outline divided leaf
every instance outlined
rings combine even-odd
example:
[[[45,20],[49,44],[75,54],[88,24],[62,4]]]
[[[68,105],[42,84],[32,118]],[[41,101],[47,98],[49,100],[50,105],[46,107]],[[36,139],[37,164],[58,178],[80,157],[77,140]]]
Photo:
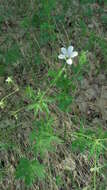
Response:
[[[41,164],[36,160],[31,161],[26,158],[21,158],[20,161],[19,165],[17,166],[16,173],[16,179],[24,179],[27,186],[28,184],[28,186],[32,185],[35,179],[35,178],[44,179],[45,177],[45,173],[44,166]]]

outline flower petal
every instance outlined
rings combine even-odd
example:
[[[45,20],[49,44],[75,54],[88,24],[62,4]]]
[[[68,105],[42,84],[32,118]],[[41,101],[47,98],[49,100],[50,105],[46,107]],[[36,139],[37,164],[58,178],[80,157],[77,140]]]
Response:
[[[74,48],[72,47],[74,46],[69,46],[67,52],[69,57],[71,57],[72,52]]]
[[[60,59],[65,59],[66,58],[65,55],[61,54],[57,57]]]
[[[71,53],[71,57],[73,58],[77,56],[78,54],[79,53],[75,51]]]
[[[72,65],[72,59],[68,59],[66,60],[67,64]]]
[[[64,53],[62,54],[67,55],[67,49],[63,47],[61,49],[61,53]]]

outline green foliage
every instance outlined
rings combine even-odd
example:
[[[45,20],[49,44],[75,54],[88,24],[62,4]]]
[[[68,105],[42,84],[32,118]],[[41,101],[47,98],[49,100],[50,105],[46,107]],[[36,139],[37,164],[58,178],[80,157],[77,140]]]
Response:
[[[47,22],[43,22],[45,23],[41,24],[40,29],[40,44],[43,45],[47,43],[47,42],[51,42],[55,41],[56,37],[55,33],[54,32],[54,25],[51,24]]]
[[[4,143],[0,143],[0,150],[6,150],[10,148],[11,146],[8,144]]]
[[[0,65],[0,76],[4,76],[4,75],[6,71],[6,66],[4,65]]]
[[[6,64],[14,64],[18,61],[16,60],[19,60],[21,55],[19,47],[15,44],[16,45],[14,45],[10,48],[9,48],[5,54],[5,60]]]
[[[31,88],[33,87],[28,86],[26,89],[26,94],[29,99],[34,100],[35,100],[35,94],[36,92]]]
[[[55,84],[57,88],[60,91],[58,92],[57,92],[55,96],[55,100],[57,101],[57,105],[61,111],[65,112],[69,112],[70,111],[70,107],[72,103],[74,100],[73,93],[75,90],[76,84],[74,83],[78,80],[81,80],[82,78],[82,76],[84,72],[84,65],[88,64],[87,63],[87,59],[85,50],[84,52],[83,50],[80,55],[79,62],[77,65],[72,65],[72,77],[68,75],[67,74],[67,67],[64,71],[64,73],[61,73],[60,77],[58,79]],[[52,81],[54,81],[58,74],[56,70],[49,70],[48,73],[48,77],[49,75],[52,79]],[[71,96],[71,92],[72,90],[72,94]]]
[[[85,4],[96,3],[96,0],[80,0],[81,5],[82,4]]]
[[[104,13],[101,17],[102,23],[105,25],[107,25],[107,15],[105,14]]]
[[[53,18],[52,14],[54,9],[56,5],[56,0],[47,1],[43,0],[40,0],[38,3],[42,4],[41,5],[39,8],[38,7],[35,15],[34,13],[31,20],[32,26],[37,27],[40,29],[39,40],[40,45],[45,45],[49,42],[51,42],[55,41],[56,37],[55,33],[54,32],[55,28],[53,20]]]
[[[39,121],[38,121],[35,123],[36,127],[30,134],[29,138],[31,146],[31,150],[30,151],[32,150],[35,157],[38,158],[38,156],[40,156],[42,160],[44,156],[47,151],[54,151],[53,144],[54,146],[56,145],[62,142],[61,141],[56,135],[55,136],[53,130],[51,126],[53,122],[53,120],[48,120],[48,122],[46,122],[43,120]],[[28,158],[21,158],[20,161],[19,165],[17,166],[16,173],[16,178],[19,179],[24,179],[26,185],[31,186],[35,180],[35,178],[39,178],[37,179],[42,180],[45,178],[45,169],[42,163],[41,165],[37,159],[31,160],[26,159]]]
[[[72,83],[71,79],[65,74],[62,74],[62,75],[56,83],[56,87],[62,90],[63,90],[63,91],[68,93],[70,90],[70,86],[71,88]]]
[[[100,49],[103,60],[104,64],[101,64],[101,68],[107,69],[106,61],[107,59],[107,44],[105,40],[106,39],[101,38],[96,36],[97,42],[99,46],[99,50]]]
[[[46,0],[40,0],[39,3],[41,2],[41,5],[40,12],[38,12],[40,17],[41,17],[42,20],[46,20],[46,19],[50,20],[51,18],[52,12],[56,5],[56,0],[50,0],[52,1]]]
[[[87,16],[87,19],[91,19],[94,14],[93,10],[90,6],[86,6],[84,11],[83,14],[86,18]]]
[[[63,183],[63,179],[62,181],[61,176],[57,175],[56,178],[56,183],[59,188]]]
[[[49,151],[54,151],[53,146],[53,145],[61,143],[61,140],[55,135],[54,134],[52,127],[53,120],[50,120],[47,122],[43,120],[44,121],[40,120],[42,121],[39,121],[35,123],[36,125],[36,129],[33,130],[30,135],[30,143],[31,141],[33,151],[36,156],[40,155],[41,157],[42,158],[48,150]]]
[[[31,21],[30,17],[24,17],[22,21],[20,22],[20,26],[25,29],[30,27],[31,23]]]
[[[4,76],[5,74],[8,70],[8,66],[14,66],[12,65],[17,64],[17,61],[19,61],[21,57],[21,53],[18,45],[17,44],[13,44],[11,47],[6,50],[1,50],[0,53],[0,76]]]
[[[38,113],[39,112],[45,112],[45,110],[47,114],[49,114],[49,110],[48,105],[51,101],[52,102],[51,98],[47,97],[44,96],[44,92],[39,91],[37,95],[35,95],[34,91],[29,87],[28,86],[26,93],[27,91],[28,95],[31,99],[31,104],[29,104],[27,110],[33,110],[35,115],[35,117]]]
[[[85,36],[87,35],[87,26],[83,20],[81,19],[79,22],[79,23],[81,30],[82,35]]]
[[[44,166],[41,164],[36,160],[29,160],[26,158],[21,158],[20,161],[19,165],[17,166],[16,173],[16,179],[24,179],[24,180],[26,184],[26,185],[31,186],[33,183],[35,179],[36,176],[39,179],[44,179],[45,177],[45,173]]]
[[[36,53],[34,59],[34,64],[40,66],[43,64],[43,59],[39,53],[38,51],[37,55]]]
[[[82,65],[83,67],[85,63],[86,65],[87,61],[86,52],[82,51],[80,55],[79,61],[79,65],[76,66],[79,67],[79,68],[78,71]]]
[[[75,151],[83,152],[87,150],[89,151],[89,158],[94,157],[96,153],[96,158],[99,159],[100,154],[104,154],[104,153],[106,149],[107,143],[107,133],[100,129],[97,132],[92,130],[93,129],[87,129],[81,128],[80,130],[75,133],[74,132],[75,140],[73,140],[72,145],[72,150]]]
[[[86,73],[88,68],[87,53],[84,51],[82,51],[80,55],[78,64],[77,65],[73,65],[72,68],[72,77],[71,77],[73,89],[74,87],[74,90],[76,85],[75,82],[78,81],[82,80],[84,72]]]
[[[107,44],[104,38],[97,36],[94,32],[90,32],[90,37],[89,35],[88,43],[86,47],[88,50],[92,51],[92,50],[96,52],[96,45],[97,45],[101,53],[104,63],[105,64],[101,64],[101,66],[103,69],[105,65],[106,67],[107,53]]]
[[[69,112],[70,110],[70,105],[71,105],[73,101],[73,97],[70,95],[64,92],[59,93],[61,94],[57,94],[56,99],[58,102],[58,106],[60,109],[61,110],[64,112]]]
[[[56,128],[53,119],[50,119],[51,115],[58,110],[58,116],[64,117],[65,120],[70,115],[68,113],[72,107],[72,103],[74,103],[76,96],[75,96],[78,85],[84,74],[87,74],[87,55],[89,51],[98,57],[104,63],[106,63],[107,57],[107,45],[105,35],[101,29],[102,38],[99,31],[98,36],[93,26],[97,29],[97,19],[100,19],[101,25],[106,28],[107,19],[103,7],[106,1],[100,0],[81,0],[77,2],[73,1],[59,0],[60,1],[52,0],[37,0],[31,1],[21,0],[13,2],[12,7],[10,2],[4,0],[3,4],[6,3],[6,11],[3,15],[2,2],[0,6],[0,13],[1,11],[0,19],[1,35],[4,31],[4,36],[0,38],[0,44],[3,44],[3,50],[0,51],[0,75],[7,74],[6,67],[16,65],[17,67],[17,61],[22,68],[16,67],[15,73],[19,76],[18,80],[16,75],[16,79],[20,85],[20,77],[30,84],[30,79],[37,78],[39,74],[43,75],[37,71],[38,67],[42,72],[42,64],[47,67],[50,67],[47,78],[47,72],[44,78],[48,81],[47,86],[42,79],[31,82],[32,87],[28,86],[26,90],[27,101],[28,105],[18,110],[25,110],[34,113],[34,117],[29,117],[36,120],[33,125],[31,120],[31,125],[29,129],[34,128],[30,131],[28,147],[26,151],[26,157],[21,158],[16,170],[16,178],[25,180],[26,185],[30,186],[34,183],[35,179],[44,179],[46,171],[44,165],[42,163],[47,152],[54,152],[56,145],[62,143],[62,140],[58,138]],[[107,149],[107,132],[98,129],[101,127],[97,126],[97,131],[90,129],[80,128],[77,132],[73,127],[72,138],[72,150],[75,152],[83,153],[88,150],[89,158],[92,158],[94,167],[90,171],[94,172],[94,177],[96,172],[103,168],[103,166],[98,166],[99,157],[104,155]],[[71,67],[65,65],[63,71],[63,63],[61,69],[54,64],[55,70],[52,69],[50,58],[55,57],[55,62],[57,62],[57,57],[54,51],[57,51],[58,46],[57,42],[66,45],[66,35],[69,42],[70,34],[72,34],[73,42],[81,52],[78,57],[77,61],[73,63]],[[10,144],[0,142],[0,150],[5,150],[6,151],[13,148]],[[63,183],[61,178],[58,174],[55,182],[59,189]],[[3,101],[0,101],[2,110],[4,116],[6,112],[6,108]],[[26,65],[21,65],[20,60],[24,52],[25,56],[25,61]],[[46,46],[46,52],[49,48],[50,57],[46,58],[45,55],[44,46]],[[78,189],[77,184],[73,184],[75,181],[73,176],[71,180],[75,189]],[[10,44],[11,40],[16,39],[17,36],[17,44],[13,41],[12,45]],[[50,63],[48,66],[44,64],[44,59]],[[8,136],[9,126],[5,133],[6,137]],[[95,11],[94,15],[94,6],[100,6]],[[29,69],[30,67],[32,72],[29,79]],[[23,47],[20,52],[19,41]],[[69,142],[64,135],[65,144]],[[81,51],[82,43],[85,51]],[[26,78],[26,67],[28,72],[28,76]],[[13,97],[13,102],[12,106],[16,105]],[[79,8],[81,9],[80,14],[77,14]],[[66,130],[64,127],[59,133]],[[95,13],[97,16],[95,21],[94,19]],[[8,105],[8,101],[7,100],[7,108],[11,108]],[[78,120],[74,123],[78,126]],[[16,124],[21,122],[17,119]],[[16,34],[11,34],[14,30]],[[75,119],[75,114],[71,119]],[[68,24],[66,28],[66,19]],[[25,117],[22,117],[23,121],[24,122]],[[10,86],[8,90],[12,90]],[[15,113],[21,112],[20,111],[16,111]],[[56,5],[60,6],[58,9]],[[37,89],[39,85],[40,90]],[[18,96],[20,99],[20,92]],[[56,113],[55,118],[56,120],[57,115]],[[2,171],[0,171],[1,178]],[[22,89],[25,84],[23,83]],[[93,2],[96,5],[92,5]],[[1,95],[3,90],[1,89]],[[83,41],[81,42],[81,37]],[[97,56],[99,52],[99,57]],[[5,123],[3,127],[5,127]]]
[[[93,160],[93,166],[90,170],[92,173],[93,171],[94,179],[93,177],[94,188],[95,190],[97,189],[96,185],[97,177],[97,172],[98,174],[100,170],[105,167],[105,165],[101,165],[99,168],[99,161],[100,155],[102,156],[104,155],[106,150],[107,150],[107,132],[106,132],[100,128],[99,127],[97,131],[95,131],[91,129],[86,129],[82,127],[81,126],[80,130],[79,130],[72,135],[73,136],[72,147],[72,151],[78,152],[83,154],[86,151],[88,151],[88,156],[89,160],[91,157]]]
[[[66,71],[65,69],[65,73],[62,73],[56,82],[55,87],[56,85],[56,87],[59,91],[59,93],[57,92],[54,98],[57,102],[57,107],[58,105],[59,109],[65,112],[69,112],[69,109],[71,104],[73,100],[73,96],[70,94],[71,92],[70,88],[74,87],[72,82],[68,76],[67,77]],[[48,73],[48,74],[52,79],[53,77],[52,81],[54,81],[57,76],[57,71],[53,70],[49,70]]]

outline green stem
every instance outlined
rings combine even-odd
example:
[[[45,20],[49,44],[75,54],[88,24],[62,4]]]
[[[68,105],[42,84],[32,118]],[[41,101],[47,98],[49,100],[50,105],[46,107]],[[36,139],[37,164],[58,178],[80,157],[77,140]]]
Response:
[[[54,85],[60,77],[64,70],[65,70],[65,65],[59,72],[55,79],[54,79],[50,85],[46,90],[41,97],[40,101],[42,99],[50,89],[53,85],[54,87]]]
[[[0,102],[2,102],[9,97],[14,94],[18,91],[19,91],[19,88],[16,89],[16,90],[11,93],[7,95],[3,98],[2,98]]]
[[[18,109],[19,110],[13,111],[11,113],[12,115],[16,115],[19,111],[23,110],[25,107],[22,107]]]
[[[88,139],[93,140],[93,138],[88,136],[81,133],[77,133],[75,131],[73,137],[75,134],[76,138],[78,136],[84,137]]]
[[[44,97],[50,89],[53,85],[54,87],[54,85],[56,82],[58,80],[65,69],[66,64],[65,66],[64,64],[64,68],[63,66],[60,71],[59,71],[57,76],[56,77],[52,82],[50,85],[42,95],[39,101],[40,103]],[[27,106],[23,107],[13,112],[15,114],[24,109],[25,108],[27,108],[25,107]],[[11,95],[13,94],[12,92]]]
[[[94,169],[95,167],[94,174],[94,190],[96,190],[96,171],[97,163],[96,159],[97,161],[96,156],[96,150],[95,152],[95,156],[94,160],[95,158],[94,163]]]

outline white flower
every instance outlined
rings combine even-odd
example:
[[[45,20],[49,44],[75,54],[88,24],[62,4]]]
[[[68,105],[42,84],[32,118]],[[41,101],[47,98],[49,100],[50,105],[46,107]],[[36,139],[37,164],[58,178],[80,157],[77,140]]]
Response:
[[[8,84],[13,83],[13,79],[12,81],[11,77],[8,77],[6,80],[6,81]]]
[[[78,54],[78,52],[77,51],[73,51],[74,47],[73,49],[73,46],[69,46],[67,49],[63,47],[61,49],[61,53],[58,57],[59,59],[63,59],[66,60],[67,64],[71,65],[72,63],[72,58],[76,57]]]

